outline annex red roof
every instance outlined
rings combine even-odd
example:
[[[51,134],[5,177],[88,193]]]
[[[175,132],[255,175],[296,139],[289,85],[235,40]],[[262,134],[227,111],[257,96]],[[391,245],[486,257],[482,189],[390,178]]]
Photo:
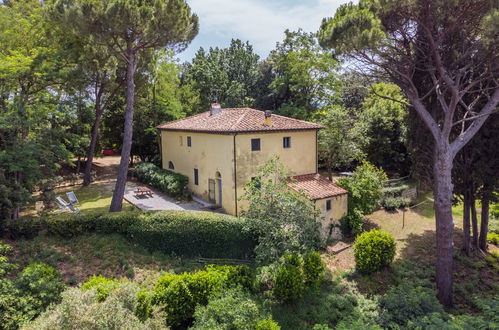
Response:
[[[254,132],[275,131],[306,130],[317,130],[323,127],[314,123],[273,114],[271,116],[272,121],[271,125],[264,125],[265,113],[264,111],[248,108],[223,108],[218,114],[211,115],[209,111],[183,119],[178,120],[157,126],[158,129],[165,130],[188,131],[194,131],[220,133]]]
[[[315,200],[336,196],[348,193],[346,190],[338,186],[334,183],[330,181],[326,178],[317,173],[308,174],[295,176],[291,177],[288,186],[297,191],[305,193],[310,199]]]

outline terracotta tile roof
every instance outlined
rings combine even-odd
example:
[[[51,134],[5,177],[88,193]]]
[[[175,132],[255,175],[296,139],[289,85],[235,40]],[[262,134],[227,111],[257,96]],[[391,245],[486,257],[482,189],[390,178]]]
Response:
[[[157,126],[158,129],[167,130],[194,131],[221,133],[252,132],[271,131],[308,130],[316,130],[322,128],[322,126],[314,123],[272,114],[272,124],[268,126],[264,124],[264,111],[248,108],[223,108],[218,114],[210,115],[209,111],[183,119],[171,122]]]
[[[312,173],[313,174],[308,174],[296,176],[291,177],[288,185],[293,189],[300,192],[303,192],[310,197],[309,198],[313,200],[321,199],[336,196],[348,193],[346,190],[338,186],[334,183],[330,181],[325,177],[321,176],[320,174]]]

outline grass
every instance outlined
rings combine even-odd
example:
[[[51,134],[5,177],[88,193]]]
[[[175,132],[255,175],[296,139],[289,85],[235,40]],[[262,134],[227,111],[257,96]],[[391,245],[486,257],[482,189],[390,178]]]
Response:
[[[383,210],[379,210],[368,216],[366,229],[377,228],[388,232],[395,238],[397,246],[397,256],[391,267],[380,271],[369,276],[362,276],[354,271],[355,264],[352,247],[335,255],[324,254],[324,259],[330,269],[336,274],[340,274],[347,270],[348,275],[346,280],[355,284],[361,292],[368,295],[383,294],[390,286],[399,284],[405,281],[434,288],[435,273],[434,269],[436,252],[435,233],[435,214],[432,201],[426,195],[425,197],[428,201],[417,207],[406,211],[387,212]],[[485,256],[478,252],[467,257],[459,248],[462,243],[462,205],[457,204],[453,208],[454,222],[456,226],[454,238],[455,254],[454,287],[457,312],[472,311],[476,308],[474,300],[474,296],[499,295],[499,273]],[[496,220],[491,220],[491,227],[496,226]],[[496,246],[490,249],[497,250]]]
[[[114,186],[114,183],[98,182],[85,187],[81,185],[56,189],[56,196],[60,196],[67,201],[66,192],[71,191],[75,192],[80,204],[76,206],[83,212],[96,212],[96,213],[108,211],[112,197],[112,190]],[[33,203],[22,209],[21,216],[36,216],[35,203]],[[123,211],[130,210],[136,208],[125,200],[123,201]],[[59,208],[55,207],[49,212],[57,212]]]
[[[191,259],[171,256],[158,252],[150,252],[143,248],[132,244],[123,236],[116,234],[111,235],[87,234],[69,239],[41,235],[31,240],[19,240],[13,241],[3,240],[3,242],[12,245],[14,249],[13,262],[23,267],[32,262],[41,262],[46,263],[58,269],[68,285],[75,285],[83,282],[93,275],[100,275],[118,278],[127,277],[138,282],[152,281],[159,276],[161,272],[174,271],[178,272],[196,269],[202,266]]]

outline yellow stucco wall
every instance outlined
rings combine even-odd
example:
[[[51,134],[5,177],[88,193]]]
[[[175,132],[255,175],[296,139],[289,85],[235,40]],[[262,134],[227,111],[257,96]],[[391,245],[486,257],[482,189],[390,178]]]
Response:
[[[163,168],[168,169],[169,160],[174,163],[174,171],[185,175],[189,177],[188,189],[198,196],[205,200],[208,200],[209,187],[208,186],[209,179],[215,180],[215,195],[216,201],[219,205],[220,199],[217,178],[217,172],[221,174],[222,190],[222,207],[230,214],[235,214],[234,178],[233,151],[233,136],[226,134],[217,134],[199,133],[175,131],[161,131],[161,140]],[[194,185],[194,168],[198,169],[199,185]],[[187,137],[191,136],[191,147],[187,147]],[[182,144],[179,142],[182,138]]]
[[[236,154],[237,192],[238,200],[244,193],[244,188],[247,182],[253,177],[257,175],[257,171],[259,167],[266,163],[267,160],[274,156],[278,156],[282,162],[291,173],[293,175],[316,173],[317,168],[316,133],[315,129],[308,131],[301,131],[262,133],[240,134],[236,135]],[[251,139],[260,138],[260,151],[251,151]],[[291,137],[291,148],[283,148],[283,137]],[[245,201],[241,200],[238,204],[238,213],[248,205]]]
[[[333,227],[333,230],[330,232],[331,225],[339,225],[339,219],[347,214],[347,203],[348,197],[347,193],[342,195],[336,196],[324,199],[316,200],[316,207],[320,210],[322,218],[321,225],[323,234],[326,238],[330,236],[334,238],[341,238],[341,232],[338,226]],[[331,209],[326,211],[326,201],[331,199]]]
[[[221,174],[222,190],[222,206],[227,213],[235,215],[240,212],[248,204],[239,199],[244,195],[244,187],[249,180],[257,174],[257,169],[270,158],[277,155],[288,169],[292,175],[315,173],[317,164],[316,131],[309,131],[239,134],[217,134],[174,131],[161,131],[161,141],[163,168],[168,169],[169,161],[173,162],[175,172],[183,174],[189,177],[188,189],[204,200],[209,200],[209,179],[215,180],[215,195],[216,203],[220,204],[217,176],[217,172]],[[335,223],[347,212],[347,195],[342,196],[332,197],[332,210],[325,212],[326,199],[316,201],[316,205],[320,209],[324,219],[322,225],[324,231],[329,230],[330,224]],[[260,151],[251,151],[251,141],[255,138],[260,138]],[[234,171],[234,142],[236,147],[237,197],[235,193]],[[283,137],[291,137],[291,148],[283,148]],[[194,168],[198,169],[199,185],[194,184]],[[191,147],[187,146],[187,139],[190,135],[191,139]]]

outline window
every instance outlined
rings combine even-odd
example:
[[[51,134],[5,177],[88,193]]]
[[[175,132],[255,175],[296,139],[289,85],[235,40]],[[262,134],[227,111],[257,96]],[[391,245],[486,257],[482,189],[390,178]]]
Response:
[[[259,151],[260,149],[260,139],[258,138],[256,139],[251,139],[251,150],[254,151]]]
[[[331,209],[331,200],[327,200],[326,203],[326,211],[332,210]]]
[[[174,169],[174,165],[172,161],[169,161],[168,166],[168,168],[173,170]]]
[[[190,147],[191,147],[191,137],[189,136],[187,136],[187,146]]]
[[[283,137],[283,148],[290,148],[291,146],[291,137]]]
[[[199,185],[198,169],[194,169],[194,183],[195,185]]]
[[[182,146],[183,146],[183,141],[182,136],[179,136],[179,145]]]

